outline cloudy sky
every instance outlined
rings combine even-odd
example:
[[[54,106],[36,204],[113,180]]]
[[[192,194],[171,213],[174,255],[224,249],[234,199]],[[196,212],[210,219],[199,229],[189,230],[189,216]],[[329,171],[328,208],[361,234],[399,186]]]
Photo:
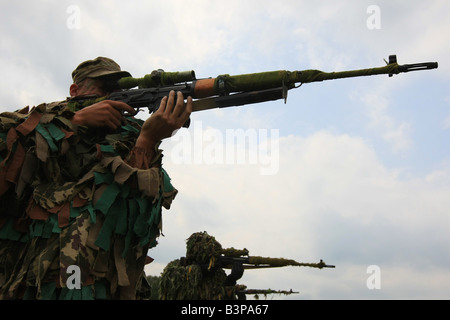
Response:
[[[439,61],[439,69],[392,76],[379,76],[307,84],[289,92],[288,102],[278,101],[243,107],[193,113],[191,127],[180,131],[161,145],[165,151],[164,165],[179,193],[170,211],[163,211],[163,233],[158,246],[148,254],[156,260],[146,269],[148,274],[159,275],[166,263],[185,254],[185,241],[193,232],[207,231],[226,247],[247,248],[252,255],[292,258],[302,262],[317,262],[321,259],[337,268],[324,270],[288,267],[280,269],[247,271],[240,282],[252,288],[292,289],[301,292],[290,299],[449,299],[450,267],[449,235],[450,223],[450,152],[448,145],[450,130],[449,58],[450,4],[447,0],[414,1],[305,1],[301,0],[155,1],[0,1],[0,87],[0,111],[15,110],[25,106],[65,99],[68,94],[72,70],[82,61],[100,56],[109,56],[137,78],[159,68],[169,71],[194,70],[198,78],[214,77],[220,74],[240,74],[284,69],[289,70],[316,69],[331,71],[383,66],[389,55],[396,54],[400,63]]]

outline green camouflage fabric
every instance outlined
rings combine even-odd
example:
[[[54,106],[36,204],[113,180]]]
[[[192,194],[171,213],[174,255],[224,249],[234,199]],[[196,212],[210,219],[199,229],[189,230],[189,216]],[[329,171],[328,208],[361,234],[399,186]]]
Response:
[[[0,299],[141,299],[148,290],[143,271],[149,249],[156,245],[162,226],[162,207],[169,209],[178,191],[172,186],[168,173],[161,167],[162,151],[158,149],[149,169],[138,169],[131,166],[128,161],[143,121],[128,116],[120,130],[113,132],[73,125],[70,120],[76,110],[81,107],[77,101],[64,101],[0,114]],[[70,287],[72,272],[68,272],[70,266],[78,266],[81,288]]]
[[[165,268],[161,277],[159,297],[162,300],[222,300],[227,298],[224,283],[227,277],[225,271],[220,268],[215,268],[208,270],[204,270],[199,264],[193,263],[185,266],[177,259],[169,263]]]
[[[214,237],[209,235],[205,232],[198,232],[191,235],[187,241],[186,261],[190,261],[186,264],[179,259],[170,262],[162,272],[159,291],[159,296],[161,300],[220,300],[227,299],[231,294],[225,290],[232,289],[224,286],[227,275],[223,269],[214,266],[215,261],[222,251],[222,246]]]

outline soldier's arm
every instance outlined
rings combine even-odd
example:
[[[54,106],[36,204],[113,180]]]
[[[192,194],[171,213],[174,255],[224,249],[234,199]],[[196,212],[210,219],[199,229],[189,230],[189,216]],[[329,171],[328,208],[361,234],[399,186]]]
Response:
[[[189,96],[185,104],[182,93],[171,91],[169,96],[162,99],[159,109],[150,116],[144,123],[134,148],[129,157],[129,164],[142,169],[148,168],[156,154],[156,148],[162,140],[172,136],[173,132],[181,127],[188,119],[192,111],[192,100]],[[76,112],[71,121],[75,124],[90,127],[108,127],[114,130],[118,128],[121,124],[123,119],[123,111],[132,114],[135,110],[125,103],[118,101],[105,100],[84,108]]]
[[[71,121],[75,124],[79,125],[83,125],[89,127],[108,127],[114,130],[118,128],[121,124],[123,119],[123,111],[133,114],[135,110],[124,102],[108,100],[103,101],[99,102],[92,105],[76,111]]]
[[[139,136],[137,140],[131,156],[132,161],[129,161],[130,165],[144,169],[149,167],[153,159],[156,155],[156,148],[162,140],[172,136],[175,131],[181,128],[181,127],[188,119],[192,111],[192,98],[188,96],[187,103],[185,103],[182,93],[171,91],[168,97],[164,97],[161,102],[159,109],[150,116],[144,123]]]

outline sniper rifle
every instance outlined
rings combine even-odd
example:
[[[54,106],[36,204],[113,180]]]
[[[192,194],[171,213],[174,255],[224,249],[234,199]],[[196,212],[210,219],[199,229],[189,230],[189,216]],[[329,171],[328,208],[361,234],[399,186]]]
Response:
[[[223,249],[222,254],[211,259],[209,265],[200,265],[204,271],[208,271],[212,268],[216,268],[231,269],[231,273],[226,277],[225,286],[231,286],[236,284],[236,281],[242,277],[244,270],[251,269],[276,268],[290,266],[308,267],[321,269],[324,268],[335,268],[335,265],[328,265],[322,260],[318,263],[308,263],[298,262],[291,259],[254,256],[249,256],[247,250],[236,250],[231,248],[229,249]],[[186,266],[193,263],[192,259],[181,257],[180,260],[180,264]],[[235,252],[234,254],[230,254],[231,250]]]
[[[434,69],[438,68],[438,62],[430,62],[398,65],[396,55],[390,55],[386,66],[374,68],[336,72],[325,72],[318,70],[288,71],[284,70],[247,74],[231,76],[227,74],[218,76],[214,78],[197,79],[193,70],[181,72],[165,72],[159,69],[141,78],[126,77],[105,82],[104,89],[112,93],[107,96],[99,98],[87,97],[77,97],[76,100],[83,100],[83,105],[88,105],[105,99],[125,102],[138,111],[143,108],[148,108],[150,114],[159,108],[161,99],[168,95],[170,91],[181,92],[186,99],[190,95],[193,99],[193,111],[197,111],[250,104],[282,99],[286,102],[288,90],[300,87],[304,83],[316,82],[346,78],[386,74],[390,77],[395,74]],[[189,119],[183,126],[189,127]]]

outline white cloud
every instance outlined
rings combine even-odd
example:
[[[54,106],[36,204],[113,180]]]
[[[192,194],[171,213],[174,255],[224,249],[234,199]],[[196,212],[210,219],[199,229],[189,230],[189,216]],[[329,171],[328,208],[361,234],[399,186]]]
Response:
[[[380,134],[381,136],[391,147],[392,152],[397,153],[402,153],[409,150],[413,146],[413,141],[411,136],[412,130],[412,125],[404,121],[397,121],[390,111],[391,103],[390,92],[396,90],[392,86],[381,82],[377,87],[355,93],[353,93],[353,96],[359,96],[360,101],[365,105],[365,109],[369,120],[368,127]]]

